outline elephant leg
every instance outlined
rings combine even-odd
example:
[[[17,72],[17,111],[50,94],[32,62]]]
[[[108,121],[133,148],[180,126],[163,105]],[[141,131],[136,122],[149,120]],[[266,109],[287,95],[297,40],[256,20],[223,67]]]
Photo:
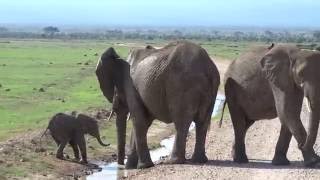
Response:
[[[58,146],[59,146],[61,142],[60,142],[56,136],[52,135],[52,137]]]
[[[133,169],[137,168],[138,162],[138,157],[136,149],[136,146],[134,138],[135,138],[134,131],[132,128],[130,142],[130,147],[127,160],[126,165],[126,169]]]
[[[148,129],[152,122],[147,120],[138,122],[135,120],[133,121],[134,131],[134,140],[135,144],[136,152],[138,155],[138,163],[137,168],[141,169],[150,167],[154,166],[154,165],[151,159],[149,150],[147,144],[147,133]]]
[[[191,125],[192,120],[190,117],[189,120],[184,121],[186,122],[181,122],[175,121],[175,128],[177,132],[175,138],[175,140],[171,156],[167,163],[172,164],[182,164],[186,161],[185,157],[186,139],[188,134],[190,123]]]
[[[277,143],[274,156],[272,162],[273,165],[286,165],[290,164],[290,162],[287,158],[287,153],[290,143],[292,136],[291,132],[289,130],[286,126],[282,124],[281,127],[279,138]]]
[[[84,164],[88,163],[87,158],[86,146],[86,142],[84,136],[85,135],[77,135],[76,140],[77,138],[77,143],[79,147],[81,154],[81,158],[80,162],[82,163],[86,163]]]
[[[69,141],[69,143],[71,146],[73,150],[74,154],[76,160],[80,160],[80,157],[78,145],[76,143],[74,139],[73,139]]]
[[[205,144],[208,127],[210,120],[210,118],[208,122],[206,119],[206,122],[197,122],[195,123],[196,127],[196,140],[194,152],[192,156],[192,162],[199,163],[204,163],[208,161],[208,159],[205,153]]]
[[[63,155],[63,151],[68,141],[64,141],[60,143],[57,150],[56,157],[56,158],[60,159],[64,159]]]
[[[233,161],[237,163],[248,163],[248,159],[246,153],[245,142],[245,138],[248,128],[255,122],[247,119],[244,112],[243,111],[237,104],[230,102],[228,104],[231,117],[234,130],[234,133],[235,137],[232,150]]]

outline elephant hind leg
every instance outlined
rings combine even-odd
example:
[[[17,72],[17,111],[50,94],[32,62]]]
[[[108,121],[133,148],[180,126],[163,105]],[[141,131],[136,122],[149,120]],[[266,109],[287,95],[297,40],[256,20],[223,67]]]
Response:
[[[203,104],[203,108],[200,108],[197,116],[195,121],[196,129],[196,139],[194,151],[191,161],[197,163],[205,163],[209,160],[208,159],[205,152],[205,145],[207,133],[208,129],[210,125],[211,117],[215,101],[214,103],[214,101],[209,104]],[[215,100],[216,95],[216,93],[214,98]]]
[[[230,101],[229,100],[228,105],[231,117],[234,130],[234,135],[235,137],[232,151],[233,161],[239,163],[247,163],[248,161],[247,154],[246,156],[245,139],[246,133],[249,128],[254,122],[253,120],[249,120],[246,116],[244,111],[242,110],[240,106],[235,103],[230,103]]]
[[[74,154],[76,160],[80,160],[80,157],[78,145],[76,144],[75,140],[70,140],[69,143],[71,146],[73,150]]]
[[[177,121],[173,121],[175,122],[175,127],[177,132],[175,138],[175,140],[173,148],[170,159],[165,163],[174,164],[183,164],[185,161],[185,155],[186,141],[189,129],[189,127],[192,121],[192,118],[187,118],[184,123],[177,123]]]
[[[196,140],[194,152],[192,156],[192,157],[191,161],[197,163],[205,163],[209,160],[208,159],[205,153],[205,144],[208,127],[210,122],[207,121],[203,122],[197,122],[195,123],[196,127]],[[210,121],[210,119],[208,120]]]
[[[292,136],[292,135],[288,128],[283,124],[282,123],[279,138],[276,147],[274,157],[272,161],[272,164],[275,165],[286,165],[290,164],[289,160],[287,158],[287,153],[290,143]]]
[[[63,152],[64,149],[68,141],[64,141],[60,143],[58,149],[57,148],[56,158],[60,159],[64,159]]]

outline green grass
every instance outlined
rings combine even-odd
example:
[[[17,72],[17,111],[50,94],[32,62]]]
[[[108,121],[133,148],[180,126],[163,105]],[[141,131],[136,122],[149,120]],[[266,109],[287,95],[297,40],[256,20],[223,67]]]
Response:
[[[62,42],[64,41],[10,41],[10,43],[0,43],[0,82],[1,86],[0,91],[0,140],[5,139],[17,133],[41,127],[44,127],[50,117],[55,113],[73,110],[83,110],[89,107],[100,107],[105,106],[106,102],[100,91],[94,72],[97,60],[99,56],[94,56],[95,53],[101,54],[108,46],[114,46],[110,42],[76,41]],[[125,47],[116,47],[118,52],[121,56],[126,57],[129,49]],[[46,92],[39,92],[39,88],[43,88]],[[88,61],[90,65],[83,65]],[[63,98],[66,102],[61,102]],[[10,91],[5,90],[10,89]]]

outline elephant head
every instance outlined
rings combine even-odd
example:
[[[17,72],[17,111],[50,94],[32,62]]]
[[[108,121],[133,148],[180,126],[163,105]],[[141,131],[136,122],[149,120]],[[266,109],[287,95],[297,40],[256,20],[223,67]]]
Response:
[[[107,144],[103,143],[100,137],[99,128],[98,124],[96,120],[90,117],[83,114],[79,114],[77,117],[77,119],[80,123],[80,125],[82,129],[85,134],[89,134],[94,137],[96,138],[100,145],[104,146],[108,146],[111,144]]]
[[[119,58],[119,57],[113,48],[111,47],[104,52],[98,62],[96,70],[96,75],[100,84],[100,88],[108,101],[113,103],[113,112],[117,113],[116,123],[117,129],[118,151],[118,164],[124,164],[125,153],[126,133],[126,122],[127,116],[129,112],[127,101],[128,88],[132,88],[133,86],[131,82],[130,73],[130,65],[125,61]]]
[[[320,114],[320,62],[320,53],[315,51],[306,50],[302,50],[295,46],[291,45],[276,45],[270,49],[260,61],[265,76],[271,84],[276,102],[277,110],[279,106],[286,109],[296,106],[300,114],[303,96],[307,98],[311,108],[306,139],[304,144],[299,144],[299,147],[303,149],[312,149],[316,139],[318,130]],[[290,114],[290,111],[285,111],[289,114]],[[287,117],[291,115],[284,115]]]

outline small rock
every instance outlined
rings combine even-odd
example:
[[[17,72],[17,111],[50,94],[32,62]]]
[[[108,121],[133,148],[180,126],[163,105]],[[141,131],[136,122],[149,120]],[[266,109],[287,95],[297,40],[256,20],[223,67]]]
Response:
[[[96,149],[92,146],[87,146],[91,149],[93,150]]]
[[[36,154],[37,153],[44,152],[47,150],[41,147],[39,147],[35,149]]]
[[[96,53],[95,52],[94,56],[98,56],[100,54]]]
[[[81,65],[83,64],[80,62],[76,64]]]
[[[87,55],[88,54],[84,54],[85,58]]]
[[[50,62],[48,63],[51,65],[54,63]]]
[[[76,116],[78,112],[76,111],[72,111],[71,114],[72,116]]]
[[[26,162],[26,160],[27,159],[23,158],[18,161],[22,162]]]
[[[1,160],[0,159],[0,164],[2,164],[6,161]]]
[[[60,101],[63,103],[65,103],[65,100],[63,99]]]
[[[89,62],[85,62],[84,65],[89,65]]]
[[[67,154],[65,154],[64,157],[66,159],[70,159],[70,156]]]
[[[5,89],[5,91],[9,92],[10,91],[12,90],[10,89]]]
[[[85,175],[91,175],[92,173],[92,171],[85,171]]]
[[[44,88],[39,88],[39,90],[37,91],[41,92],[45,92]]]
[[[46,155],[49,156],[54,155],[54,153],[52,152],[47,152]]]

